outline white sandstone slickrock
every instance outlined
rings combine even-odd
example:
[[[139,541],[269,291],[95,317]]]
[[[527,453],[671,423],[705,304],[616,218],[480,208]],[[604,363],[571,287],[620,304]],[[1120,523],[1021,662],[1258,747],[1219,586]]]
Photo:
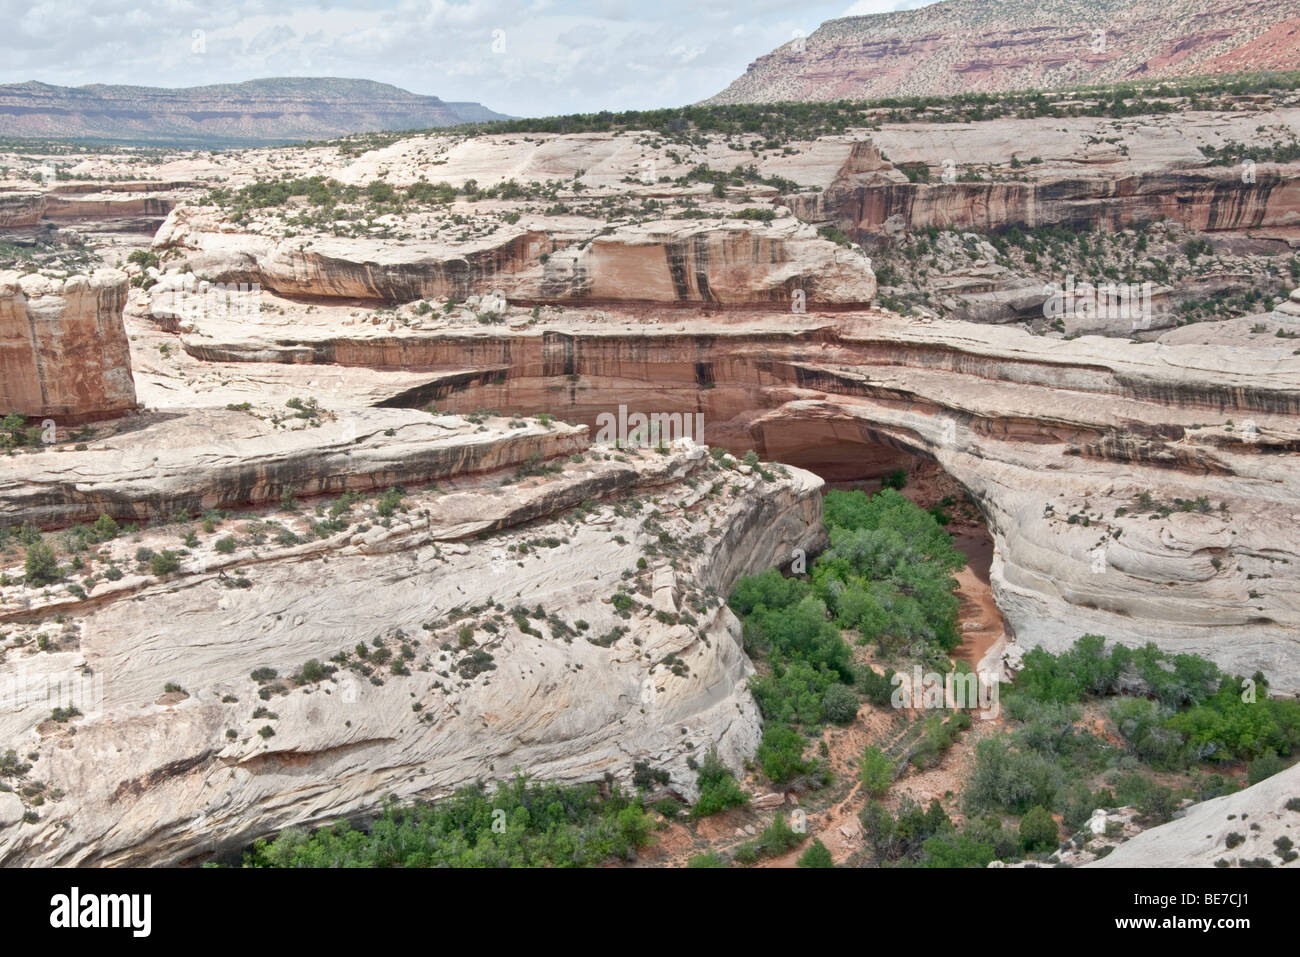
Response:
[[[1216,867],[1221,860],[1229,866],[1240,866],[1243,862],[1264,859],[1273,867],[1298,868],[1300,860],[1284,861],[1274,843],[1285,837],[1294,845],[1300,844],[1300,810],[1288,809],[1287,803],[1300,801],[1300,763],[1243,790],[1193,805],[1172,821],[1144,831],[1118,846],[1112,853],[1084,866],[1103,868],[1141,867],[1147,868],[1190,867]],[[1241,841],[1229,848],[1229,836],[1235,834]]]
[[[771,482],[733,477],[740,487],[688,510],[674,509],[687,480],[707,482],[715,466],[703,447],[629,455],[629,461],[567,463],[563,473],[489,491],[410,492],[409,508],[430,513],[430,523],[395,524],[375,550],[321,543],[263,552],[242,564],[249,586],[230,589],[228,569],[182,575],[89,602],[70,616],[79,628],[78,648],[57,658],[66,669],[81,661],[103,679],[103,706],[65,724],[50,721],[43,701],[3,716],[4,739],[38,755],[29,774],[64,794],[39,808],[39,822],[0,827],[0,860],[7,864],[129,864],[195,861],[281,829],[374,812],[383,798],[434,798],[476,780],[502,780],[518,770],[549,780],[628,779],[635,759],[669,770],[674,790],[692,797],[695,778],[686,761],[714,746],[733,768],[757,746],[760,720],[746,683],[752,667],[741,649],[739,623],[721,600],[737,576],[770,567],[793,548],[815,549],[820,527],[820,479],[795,469]],[[694,623],[664,621],[635,605],[625,621],[608,601],[651,538],[639,528],[648,508],[662,513],[690,548],[679,553],[677,585],[689,592]],[[381,685],[345,668],[328,679],[261,700],[250,671],[264,666],[290,676],[309,659],[322,660],[378,638],[395,654],[403,641],[415,649],[406,676],[375,669]],[[452,609],[480,607],[497,601],[507,610],[495,634],[478,626],[468,647],[455,640],[457,621],[438,626]],[[522,633],[507,612],[516,605],[572,623],[582,618],[590,629],[566,641],[550,621],[532,620],[541,636]],[[567,542],[524,553],[503,571],[500,547],[549,536]],[[568,523],[563,502],[595,501],[606,524]],[[471,651],[486,651],[494,666],[469,679],[457,671]],[[647,502],[641,513],[620,518],[616,504],[630,494]],[[36,653],[9,650],[0,667],[9,671]],[[620,626],[630,630],[605,646],[593,640]],[[168,682],[185,688],[186,697],[160,696]],[[492,614],[490,606],[465,620],[480,625]],[[487,541],[472,537],[493,526],[505,529]],[[262,705],[277,717],[251,716]],[[541,515],[541,524],[513,527]],[[663,664],[667,648],[678,666]]]

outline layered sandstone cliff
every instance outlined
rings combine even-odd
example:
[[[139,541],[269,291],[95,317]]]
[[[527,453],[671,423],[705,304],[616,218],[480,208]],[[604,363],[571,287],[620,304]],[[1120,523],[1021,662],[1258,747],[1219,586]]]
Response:
[[[134,407],[136,401],[127,339],[121,319],[127,296],[127,276],[115,270],[100,270],[89,276],[74,276],[59,281],[36,274],[0,273],[0,409],[28,416],[75,420],[111,417]]]
[[[140,221],[152,233],[183,197],[193,194],[200,184],[192,182],[142,182],[65,183],[43,190],[9,188],[0,192],[0,230],[28,232],[34,227],[84,226],[89,224]]]
[[[579,451],[587,442],[580,429],[562,424],[476,431],[461,419],[443,419],[407,410],[355,410],[323,420],[293,421],[297,428],[268,429],[258,417],[230,409],[204,409],[142,416],[128,430],[87,443],[84,449],[60,449],[22,456],[21,467],[0,476],[0,524],[16,527],[26,522],[49,528],[94,521],[101,513],[125,522],[147,522],[175,514],[264,505],[289,497],[368,491],[522,466],[528,459],[549,459]]]
[[[993,232],[1013,226],[1024,229],[1051,225],[1082,230],[1118,231],[1132,225],[1167,220],[1198,230],[1210,232],[1278,227],[1300,228],[1300,164],[1269,164],[1256,167],[1254,182],[1243,184],[1240,168],[1137,173],[1118,177],[1069,173],[1039,176],[1028,182],[899,183],[838,189],[820,198],[825,217],[843,221],[848,228],[861,233],[883,234],[892,223],[907,223],[913,230],[931,226]]]
[[[1300,688],[1300,582],[1293,530],[1300,504],[1292,463],[1300,449],[1300,364],[1292,342],[1252,319],[1179,329],[1143,344],[1088,336],[1070,341],[972,324],[908,321],[880,314],[693,317],[651,312],[634,323],[605,312],[552,314],[519,329],[458,325],[455,319],[391,329],[340,325],[327,309],[262,322],[198,322],[180,335],[186,351],[201,364],[327,363],[424,371],[426,385],[395,387],[391,401],[465,412],[483,408],[551,415],[592,426],[621,405],[633,410],[704,416],[704,441],[813,470],[828,479],[848,481],[878,476],[923,457],[935,460],[967,489],[987,519],[997,547],[992,579],[1005,619],[1020,642],[1061,648],[1084,631],[1206,655],[1232,671],[1264,670],[1284,689]]]
[[[155,247],[179,255],[192,271],[223,281],[252,282],[281,295],[407,302],[420,298],[456,299],[499,292],[508,300],[532,302],[713,303],[723,305],[762,303],[789,304],[801,289],[808,301],[836,304],[868,304],[875,295],[874,278],[864,255],[819,237],[814,228],[788,216],[761,227],[732,222],[662,221],[593,230],[589,225],[542,218],[499,230],[480,241],[448,245],[367,239],[275,239],[223,230],[219,213],[204,208],[178,207],[155,236]]]

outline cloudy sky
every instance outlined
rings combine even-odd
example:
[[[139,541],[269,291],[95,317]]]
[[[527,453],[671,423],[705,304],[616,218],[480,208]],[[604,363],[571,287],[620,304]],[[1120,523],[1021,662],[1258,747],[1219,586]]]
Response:
[[[179,87],[273,76],[336,76],[368,78],[451,100],[477,101],[508,114],[531,115],[683,105],[719,92],[758,56],[833,17],[921,6],[923,0],[546,0],[91,0],[0,0],[0,82],[35,80],[67,86],[102,83]]]

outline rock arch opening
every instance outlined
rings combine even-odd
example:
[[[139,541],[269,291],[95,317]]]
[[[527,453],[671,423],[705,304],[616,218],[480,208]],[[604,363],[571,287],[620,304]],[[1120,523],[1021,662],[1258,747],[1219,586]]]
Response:
[[[969,488],[947,471],[926,444],[825,401],[825,394],[804,398],[799,391],[773,390],[763,374],[729,363],[699,362],[650,371],[643,366],[637,378],[598,374],[571,363],[563,374],[542,377],[530,382],[516,370],[448,374],[436,384],[393,399],[388,405],[428,405],[447,412],[470,413],[487,408],[508,415],[534,416],[544,412],[570,423],[587,426],[595,440],[612,420],[625,423],[638,413],[685,425],[689,437],[741,457],[752,449],[762,460],[792,465],[822,477],[826,489],[859,489],[871,493],[891,484],[912,501],[936,515],[967,559],[967,566],[956,576],[963,640],[951,656],[976,670],[995,666],[1008,631],[990,581],[994,544],[982,504]],[[761,388],[745,387],[746,373],[763,383]],[[741,383],[723,377],[740,372]],[[702,424],[702,435],[692,431],[693,423]]]

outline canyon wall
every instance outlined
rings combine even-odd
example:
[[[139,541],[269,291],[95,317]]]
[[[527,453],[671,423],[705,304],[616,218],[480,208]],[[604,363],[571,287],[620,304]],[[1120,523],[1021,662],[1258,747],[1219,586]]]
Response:
[[[1022,644],[1063,648],[1087,630],[1130,644],[1154,641],[1166,649],[1199,653],[1243,674],[1262,668],[1281,690],[1300,688],[1300,556],[1291,533],[1300,510],[1293,463],[1300,448],[1300,363],[1290,339],[1255,333],[1256,319],[1183,327],[1143,344],[1101,338],[1052,339],[1015,329],[871,315],[645,317],[633,328],[600,314],[566,317],[538,329],[348,331],[237,324],[201,323],[180,336],[187,353],[206,362],[318,362],[427,371],[427,384],[394,394],[392,400],[462,413],[482,408],[549,414],[591,427],[616,410],[703,415],[705,442],[815,471],[831,481],[854,481],[884,474],[919,458],[934,459],[963,485],[984,513],[997,546],[992,578],[1008,627]]]
[[[1065,174],[1041,176],[1026,182],[894,183],[838,188],[801,200],[787,198],[803,217],[832,220],[859,235],[882,234],[895,223],[906,223],[912,231],[930,226],[996,232],[1015,226],[1023,229],[1050,225],[1081,230],[1115,231],[1164,219],[1207,232],[1277,227],[1300,228],[1300,164],[1258,164],[1253,182],[1245,183],[1239,167],[1165,171],[1112,176]]]
[[[550,459],[579,451],[587,445],[583,430],[565,424],[467,434],[463,423],[407,410],[361,410],[308,427],[267,432],[256,418],[235,410],[203,409],[184,414],[143,414],[130,431],[97,439],[83,449],[61,449],[22,455],[22,467],[0,476],[0,525],[58,527],[93,521],[102,513],[122,522],[148,522],[162,516],[265,505],[289,497],[369,491],[521,466],[531,458]]]
[[[155,238],[155,248],[180,254],[191,270],[219,281],[254,282],[280,295],[343,298],[404,302],[419,298],[456,298],[500,292],[511,301],[542,302],[775,303],[787,306],[800,288],[809,300],[844,305],[869,303],[875,294],[875,279],[862,252],[844,248],[818,236],[815,228],[788,217],[764,227],[724,223],[658,222],[577,232],[569,225],[542,222],[501,231],[490,238],[453,247],[385,240],[279,240],[222,230],[218,215],[208,209],[187,206],[173,210]]]
[[[81,420],[113,417],[136,405],[128,342],[121,318],[127,297],[127,276],[118,271],[103,269],[90,276],[73,276],[60,281],[36,274],[0,273],[0,410],[35,417],[53,417],[60,420]]]
[[[0,230],[30,227],[43,223],[59,225],[89,224],[109,220],[135,218],[155,221],[151,228],[155,230],[183,196],[193,191],[200,184],[181,182],[141,182],[137,183],[92,183],[82,184],[62,183],[50,190],[0,190]]]
[[[44,214],[45,208],[44,193],[36,190],[19,189],[0,191],[0,229],[4,229],[33,226],[39,222]]]

